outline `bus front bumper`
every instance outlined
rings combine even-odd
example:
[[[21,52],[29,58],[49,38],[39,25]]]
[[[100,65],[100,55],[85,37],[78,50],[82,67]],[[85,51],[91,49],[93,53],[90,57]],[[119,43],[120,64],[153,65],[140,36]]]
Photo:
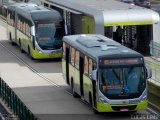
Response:
[[[97,111],[100,112],[125,112],[134,111],[138,111],[147,109],[148,105],[148,101],[146,100],[144,101],[142,101],[136,104],[132,104],[120,105],[111,105],[106,103],[98,102],[97,103]]]
[[[53,54],[41,53],[36,50],[34,50],[33,57],[35,59],[46,59],[57,58],[61,58],[62,56],[62,52],[56,52]]]

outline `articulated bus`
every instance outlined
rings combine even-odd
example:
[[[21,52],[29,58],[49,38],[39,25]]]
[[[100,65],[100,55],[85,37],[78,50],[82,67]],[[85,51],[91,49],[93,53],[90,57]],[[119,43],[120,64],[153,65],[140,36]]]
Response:
[[[11,40],[12,44],[17,44],[20,48],[21,52],[25,52],[24,51],[28,53],[32,59],[38,59],[57,58],[61,58],[62,56],[62,37],[64,36],[63,31],[64,31],[62,19],[61,15],[57,11],[39,6],[35,4],[29,3],[18,3],[10,5],[7,8],[7,30],[8,38]]]
[[[95,112],[115,112],[132,111],[136,111],[143,110],[147,108],[147,80],[151,77],[152,73],[150,68],[146,68],[145,65],[143,56],[139,53],[132,50],[104,36],[95,34],[82,35],[71,35],[63,37],[63,55],[62,62],[63,74],[65,78],[67,83],[71,86],[73,95],[75,97],[79,95],[92,106]]]
[[[120,25],[123,29],[123,38],[122,43],[126,46],[139,52],[143,54],[150,54],[150,50],[154,47],[149,44],[152,43],[156,41],[159,41],[159,33],[155,32],[156,26],[158,26],[159,19],[159,15],[158,13],[154,11],[149,9],[131,5],[126,3],[121,2],[112,0],[41,0],[43,6],[49,7],[56,10],[60,12],[63,17],[65,24],[65,33],[69,35],[80,34],[89,34],[87,33],[94,34],[101,34],[115,40],[117,39],[116,28]]]

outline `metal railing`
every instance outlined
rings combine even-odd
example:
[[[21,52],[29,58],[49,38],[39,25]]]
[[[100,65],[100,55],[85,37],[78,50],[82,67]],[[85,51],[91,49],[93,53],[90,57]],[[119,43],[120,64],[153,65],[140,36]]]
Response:
[[[20,120],[37,120],[37,119],[34,115],[26,106],[16,94],[6,83],[5,81],[0,78],[0,96],[7,106],[12,110],[14,114],[18,116]]]

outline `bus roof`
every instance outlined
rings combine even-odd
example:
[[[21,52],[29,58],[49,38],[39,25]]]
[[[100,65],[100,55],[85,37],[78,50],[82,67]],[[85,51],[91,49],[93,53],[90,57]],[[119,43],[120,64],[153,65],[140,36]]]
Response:
[[[118,25],[129,25],[148,24],[152,24],[159,21],[159,14],[156,12],[152,10],[145,8],[140,7],[113,0],[41,0],[44,1],[49,2],[53,4],[53,5],[63,9],[70,10],[71,12],[75,11],[75,14],[85,14],[94,17],[96,20],[96,18],[98,15],[102,15],[104,19],[104,25],[106,26],[110,26],[117,25],[118,22]],[[120,19],[117,19],[118,18]]]
[[[29,19],[33,19],[35,21],[42,20],[46,20],[46,19],[54,21],[58,20],[62,20],[62,19],[58,11],[50,9],[45,8],[41,6],[35,5],[37,4],[27,3],[16,3],[11,5],[10,5],[6,8],[9,9],[11,9],[9,10],[15,11],[19,14]]]
[[[84,34],[82,35],[74,35],[64,36],[63,39],[64,42],[67,43],[72,46],[76,49],[80,50],[82,53],[86,54],[86,53],[91,57],[95,59],[97,58],[106,57],[120,57],[118,56],[125,57],[132,57],[137,56],[141,57],[143,56],[139,53],[124,46],[113,40],[106,37],[102,35],[96,34]]]

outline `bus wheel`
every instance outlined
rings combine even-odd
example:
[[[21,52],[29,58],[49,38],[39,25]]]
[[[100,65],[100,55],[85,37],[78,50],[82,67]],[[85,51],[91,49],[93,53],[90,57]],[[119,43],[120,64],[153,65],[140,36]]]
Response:
[[[15,44],[12,40],[12,36],[10,32],[9,37],[10,42],[11,41],[12,46],[16,45]]]
[[[19,46],[22,54],[23,52],[24,54],[24,51],[22,47],[21,40],[19,38]]]
[[[75,98],[79,96],[78,95],[75,91],[74,87],[73,80],[71,80],[71,86],[73,98],[74,96]]]
[[[34,60],[34,58],[32,56],[31,51],[29,45],[28,47],[28,54],[31,59]]]
[[[89,91],[89,103],[91,107],[93,106],[92,103],[93,105],[91,93]]]
[[[98,114],[99,113],[94,106],[94,105],[91,93],[89,91],[89,103],[92,108],[93,112],[96,114]]]

